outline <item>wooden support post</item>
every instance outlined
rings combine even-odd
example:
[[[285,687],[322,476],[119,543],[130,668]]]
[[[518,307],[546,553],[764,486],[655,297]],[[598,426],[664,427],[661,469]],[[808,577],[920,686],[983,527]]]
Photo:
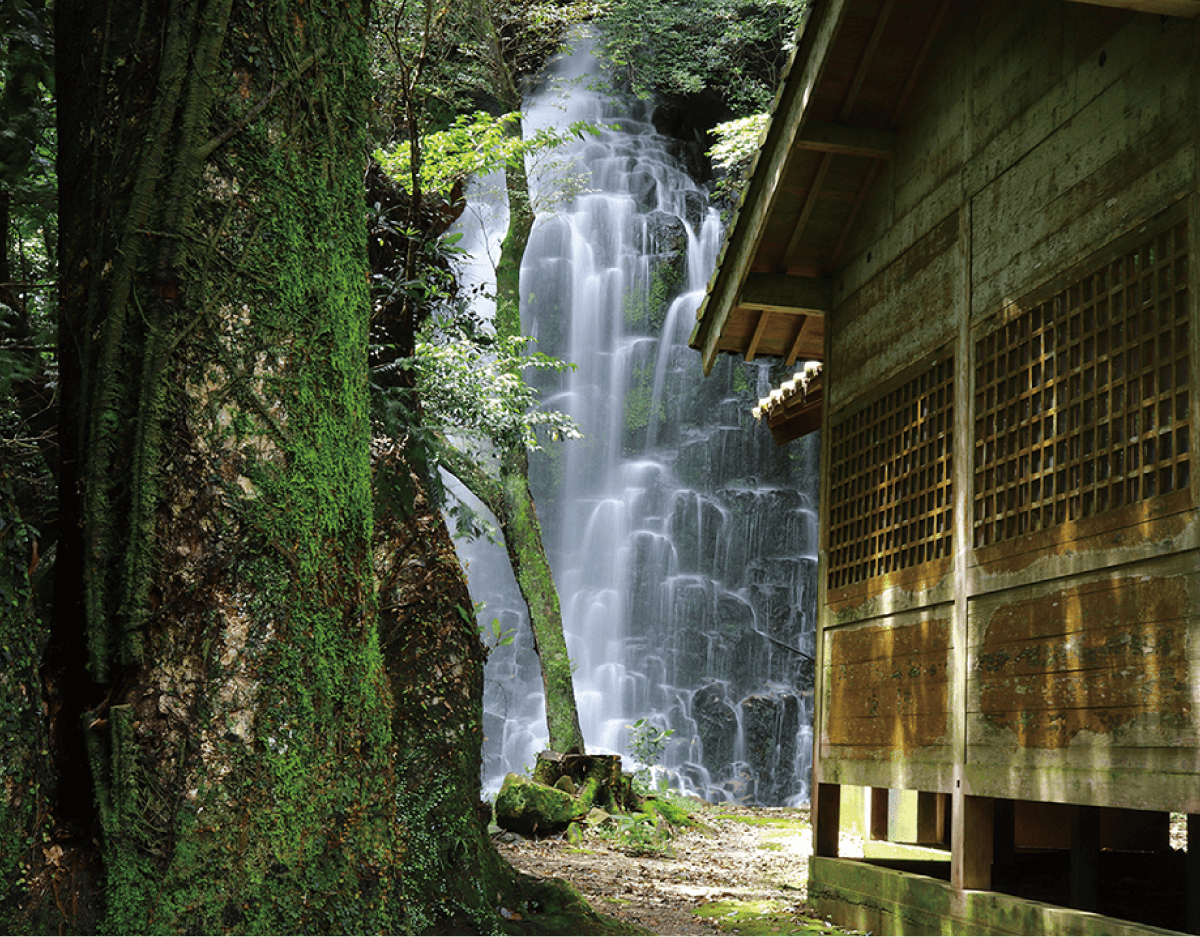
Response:
[[[966,796],[956,790],[953,801],[951,883],[955,889],[990,889],[993,852],[993,798]]]
[[[946,835],[945,813],[944,811],[945,795],[934,792],[919,791],[918,795],[917,808],[917,843],[921,845],[941,845],[945,843]]]
[[[840,827],[840,806],[841,796],[840,785],[819,783],[814,786],[814,798],[812,819],[814,827],[814,854],[818,856],[836,858],[838,854]]]
[[[1015,850],[1015,802],[1010,799],[995,799],[993,809],[993,866],[994,874],[1012,869],[1016,865]]]
[[[1200,933],[1200,814],[1188,814],[1187,819],[1187,856],[1185,889],[1187,896],[1187,921],[1186,930],[1191,933]]]
[[[889,790],[885,788],[870,788],[869,835],[870,840],[884,841],[888,840],[889,800]]]
[[[1100,818],[1100,808],[1093,806],[1076,806],[1072,822],[1070,872],[1071,906],[1083,911],[1097,911],[1099,904]]]

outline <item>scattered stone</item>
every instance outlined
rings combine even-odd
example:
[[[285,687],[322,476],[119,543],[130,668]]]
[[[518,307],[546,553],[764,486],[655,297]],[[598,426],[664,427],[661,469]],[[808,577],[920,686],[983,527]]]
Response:
[[[577,798],[556,788],[542,784],[509,772],[495,801],[495,822],[504,829],[526,835],[559,833],[575,820],[581,818],[586,812]]]

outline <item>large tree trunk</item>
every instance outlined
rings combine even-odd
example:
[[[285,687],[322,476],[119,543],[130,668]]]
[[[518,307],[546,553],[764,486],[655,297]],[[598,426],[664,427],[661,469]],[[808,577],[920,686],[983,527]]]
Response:
[[[367,80],[363,6],[211,0],[64,0],[58,4],[62,243],[63,527],[55,610],[44,667],[50,719],[50,843],[32,853],[26,911],[44,925],[115,932],[396,932],[434,925],[440,896],[412,893],[408,842],[424,817],[403,814],[392,733],[396,710],[378,634],[371,549],[373,531],[366,368],[368,296],[362,188]],[[462,823],[476,825],[473,796],[457,810]],[[394,687],[426,676],[392,674]]]

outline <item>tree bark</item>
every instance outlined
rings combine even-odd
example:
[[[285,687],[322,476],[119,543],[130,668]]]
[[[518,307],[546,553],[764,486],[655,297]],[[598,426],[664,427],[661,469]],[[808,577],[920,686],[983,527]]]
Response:
[[[0,870],[23,867],[26,881],[0,897],[0,929],[129,932],[413,932],[436,927],[495,928],[495,880],[454,872],[487,852],[477,813],[477,650],[461,639],[419,648],[424,671],[392,670],[378,631],[366,366],[368,303],[363,191],[367,78],[364,8],[355,4],[256,4],[246,0],[66,0],[56,5],[61,193],[62,526],[54,614],[41,670],[49,742],[29,731],[5,760],[38,781],[35,810],[6,792],[0,806]],[[448,697],[447,680],[458,691],[440,729],[394,736],[405,714]],[[20,537],[0,570],[0,583],[28,593],[29,537]],[[462,753],[453,771],[401,777],[397,767],[439,758],[461,741]],[[7,615],[4,635],[29,633]],[[432,875],[442,880],[436,893],[419,889]],[[473,787],[461,779],[474,758]]]

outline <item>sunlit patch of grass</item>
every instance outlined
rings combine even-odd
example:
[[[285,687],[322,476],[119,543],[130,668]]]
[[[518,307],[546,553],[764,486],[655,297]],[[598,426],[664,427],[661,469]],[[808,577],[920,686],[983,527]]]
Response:
[[[797,814],[792,816],[769,817],[736,815],[731,814],[717,814],[712,819],[731,821],[753,826],[761,826],[793,830],[800,830],[809,827],[806,815]]]
[[[724,900],[700,906],[694,912],[728,933],[742,935],[840,935],[850,933],[809,913],[806,906],[783,900],[763,899],[759,900]]]

